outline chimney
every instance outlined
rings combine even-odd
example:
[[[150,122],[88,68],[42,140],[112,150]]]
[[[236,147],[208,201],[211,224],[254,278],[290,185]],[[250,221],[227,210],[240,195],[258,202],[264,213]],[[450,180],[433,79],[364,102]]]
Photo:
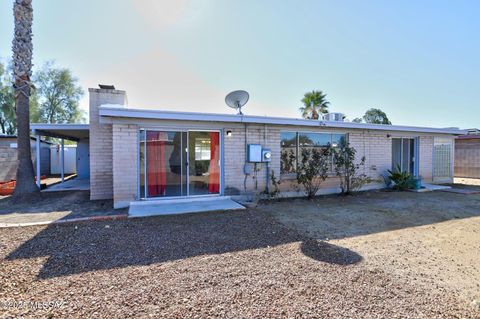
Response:
[[[100,106],[106,104],[114,104],[126,106],[127,102],[126,92],[122,90],[116,90],[113,85],[109,86],[100,85],[99,88],[89,88],[89,118],[90,138],[89,142],[90,156],[90,197],[92,200],[99,199],[113,199],[113,177],[112,154],[112,124],[100,123],[99,110]]]

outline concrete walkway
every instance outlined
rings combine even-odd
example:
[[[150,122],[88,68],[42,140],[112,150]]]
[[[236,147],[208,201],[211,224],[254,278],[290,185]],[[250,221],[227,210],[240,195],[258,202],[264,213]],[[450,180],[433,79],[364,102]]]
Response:
[[[63,183],[59,183],[54,185],[48,186],[47,189],[43,190],[43,192],[48,192],[69,191],[88,191],[90,188],[90,180],[88,179],[82,179],[75,178],[68,180]]]
[[[36,225],[43,225],[47,224],[86,220],[95,220],[100,218],[110,219],[127,218],[127,209],[113,209],[113,205],[112,200],[90,200],[89,191],[70,191],[68,192],[42,192],[41,197],[34,201],[28,201],[16,202],[9,196],[0,199],[0,228],[5,227]]]
[[[130,203],[129,213],[129,217],[141,217],[163,215],[167,215],[191,213],[201,212],[245,209],[245,207],[230,199],[230,197],[223,197],[205,197],[181,199],[163,199],[152,201],[136,201]]]

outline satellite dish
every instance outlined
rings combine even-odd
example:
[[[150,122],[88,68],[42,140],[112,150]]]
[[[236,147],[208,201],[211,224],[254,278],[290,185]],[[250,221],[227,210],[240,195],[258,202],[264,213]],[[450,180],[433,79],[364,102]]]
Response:
[[[231,92],[225,97],[225,101],[228,106],[234,109],[238,109],[238,115],[243,115],[241,108],[247,103],[249,99],[249,93],[243,90],[238,90],[236,91]]]

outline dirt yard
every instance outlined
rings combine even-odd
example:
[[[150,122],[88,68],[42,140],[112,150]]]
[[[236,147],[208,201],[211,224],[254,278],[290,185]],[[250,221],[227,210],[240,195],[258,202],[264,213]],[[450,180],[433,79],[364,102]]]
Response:
[[[239,318],[480,318],[480,310],[464,300],[448,279],[445,283],[440,278],[455,277],[467,286],[466,291],[473,294],[478,277],[478,257],[469,249],[478,249],[478,219],[479,195],[464,195],[448,193],[415,194],[411,193],[380,193],[371,192],[352,197],[325,197],[313,201],[295,200],[264,204],[256,208],[243,211],[197,214],[137,219],[0,229],[0,316],[110,318],[121,317],[202,318],[206,317]],[[436,264],[442,277],[434,278],[426,268],[421,263]],[[457,229],[443,236],[442,224],[462,222],[447,229]],[[453,259],[463,258],[454,266],[446,257]]]
[[[467,304],[480,303],[480,194],[467,195],[442,192],[422,193],[398,192],[370,192],[349,197],[326,197],[310,202],[303,200],[296,200],[287,204],[279,202],[262,208],[275,213],[274,217],[282,223],[304,234],[353,251],[361,255],[366,266],[375,269],[379,269],[409,282],[415,285],[419,284],[429,290],[457,295]]]
[[[467,185],[476,186],[480,186],[480,179],[464,178],[455,178],[454,181],[455,184]]]

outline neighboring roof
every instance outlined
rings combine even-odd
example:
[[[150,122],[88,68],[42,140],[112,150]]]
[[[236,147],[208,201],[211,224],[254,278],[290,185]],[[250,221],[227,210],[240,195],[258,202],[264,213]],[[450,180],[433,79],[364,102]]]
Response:
[[[433,133],[461,135],[467,132],[456,128],[436,128],[392,125],[372,124],[364,123],[325,121],[303,119],[246,115],[217,114],[213,113],[183,112],[130,108],[120,105],[107,104],[100,106],[99,111],[100,116],[109,117],[137,118],[146,119],[178,120],[191,121],[222,122],[261,124],[290,125],[316,127],[326,127],[352,129],[395,131],[412,132]]]
[[[49,124],[33,123],[35,124],[30,124],[30,126],[34,135],[48,136],[51,137],[62,138],[75,141],[79,141],[80,139],[89,138],[89,124]]]
[[[480,134],[480,129],[475,128],[471,128],[466,130],[467,132],[467,134]]]
[[[457,139],[479,139],[480,141],[480,135],[476,134],[470,134],[466,135],[462,135],[457,137]]]
[[[7,138],[15,139],[18,137],[15,135],[0,134],[0,138],[2,138],[9,139]],[[41,139],[41,142],[43,143],[50,144],[54,144],[50,142],[45,140]],[[36,137],[31,136],[30,139],[35,141],[36,139]]]

